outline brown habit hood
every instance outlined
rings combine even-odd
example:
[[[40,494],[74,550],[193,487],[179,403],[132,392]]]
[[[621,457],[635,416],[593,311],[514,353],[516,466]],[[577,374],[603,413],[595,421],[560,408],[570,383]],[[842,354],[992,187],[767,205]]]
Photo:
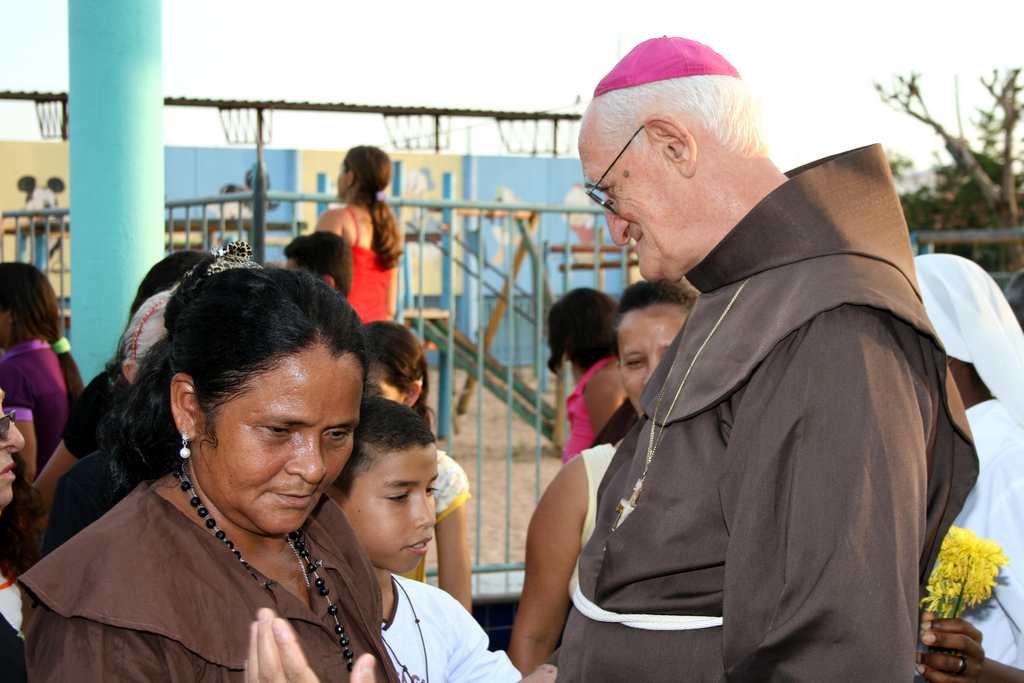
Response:
[[[912,678],[918,600],[945,533],[976,481],[977,464],[961,402],[946,368],[946,357],[921,304],[906,226],[881,147],[873,146],[834,156],[799,170],[760,203],[686,276],[702,295],[639,400],[646,414],[621,443],[599,488],[595,532],[580,556],[580,589],[593,603],[612,612],[724,616],[724,627],[686,632],[645,632],[591,621],[572,612],[559,658],[561,680],[584,680],[614,665],[601,654],[604,643],[659,652],[644,673],[668,674],[674,665],[692,667],[693,680],[715,680],[724,663],[725,680],[817,680],[847,669],[873,676],[862,647],[893,643],[875,659],[889,668],[879,680]],[[666,427],[637,506],[617,531],[611,532],[620,498],[627,497],[643,471],[653,415],[665,387],[657,418]],[[708,344],[703,344],[740,287],[744,287]],[[671,411],[672,400],[699,350],[699,354]],[[859,602],[843,588],[871,592]]]
[[[710,306],[714,315],[703,315],[706,305],[729,299],[744,279],[763,273],[766,283],[746,288],[693,369],[675,407],[664,423],[679,422],[723,401],[744,384],[777,343],[819,313],[847,304],[864,305],[889,312],[929,339],[943,382],[943,403],[948,423],[944,448],[929,451],[928,538],[920,556],[922,595],[943,538],[975,484],[978,467],[962,403],[946,368],[946,354],[923,308],[899,197],[893,187],[890,192],[864,192],[866,183],[877,189],[879,167],[888,165],[880,145],[873,145],[829,157],[786,173],[791,179],[757,205],[686,278],[702,293],[691,315],[666,356],[692,359],[722,311],[720,305]],[[649,421],[669,369],[664,362],[654,373],[639,400]],[[786,268],[785,266],[818,258],[831,275],[823,280],[820,269]],[[667,386],[676,387],[687,367],[678,363]],[[808,230],[806,226],[827,226],[832,229]],[[750,327],[750,311],[759,325]]]

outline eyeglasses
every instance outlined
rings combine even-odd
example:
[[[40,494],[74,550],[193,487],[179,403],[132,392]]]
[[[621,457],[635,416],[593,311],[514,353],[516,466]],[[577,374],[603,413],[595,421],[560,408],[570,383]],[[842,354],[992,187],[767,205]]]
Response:
[[[8,439],[10,426],[15,419],[15,409],[2,412],[2,417],[0,417],[0,441],[4,441]]]
[[[617,216],[617,212],[613,207],[611,200],[603,196],[600,189],[603,180],[608,174],[638,134],[643,130],[644,126],[641,125],[632,136],[599,179],[593,186],[586,188],[586,193],[591,199],[605,210]]]

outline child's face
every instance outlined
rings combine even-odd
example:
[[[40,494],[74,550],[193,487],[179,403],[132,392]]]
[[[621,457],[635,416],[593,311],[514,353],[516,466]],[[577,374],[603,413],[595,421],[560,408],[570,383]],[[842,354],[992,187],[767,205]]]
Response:
[[[354,480],[348,495],[338,495],[338,501],[374,566],[392,573],[403,574],[412,571],[427,552],[428,544],[432,538],[435,519],[435,507],[433,489],[437,476],[437,452],[433,445],[379,454],[376,464],[368,471]]]

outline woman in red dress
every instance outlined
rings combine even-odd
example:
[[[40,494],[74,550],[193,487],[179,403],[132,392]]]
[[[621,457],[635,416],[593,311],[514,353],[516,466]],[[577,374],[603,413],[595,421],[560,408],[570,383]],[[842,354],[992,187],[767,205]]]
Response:
[[[359,146],[351,149],[345,157],[337,183],[339,198],[345,202],[345,207],[325,211],[318,220],[316,230],[330,232],[340,235],[352,246],[353,266],[353,284],[348,300],[364,323],[384,319],[393,319],[397,309],[397,264],[403,248],[403,240],[395,213],[385,201],[385,189],[389,186],[392,175],[392,166],[389,156],[377,147]]]

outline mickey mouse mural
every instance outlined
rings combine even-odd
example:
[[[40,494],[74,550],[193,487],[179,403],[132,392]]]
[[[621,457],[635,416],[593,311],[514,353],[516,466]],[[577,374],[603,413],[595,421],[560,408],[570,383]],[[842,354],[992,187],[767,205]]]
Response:
[[[64,192],[65,188],[64,181],[56,177],[51,177],[45,186],[39,186],[34,176],[24,176],[16,183],[19,190],[26,193],[26,201],[24,210],[44,210],[58,207],[57,194]]]

